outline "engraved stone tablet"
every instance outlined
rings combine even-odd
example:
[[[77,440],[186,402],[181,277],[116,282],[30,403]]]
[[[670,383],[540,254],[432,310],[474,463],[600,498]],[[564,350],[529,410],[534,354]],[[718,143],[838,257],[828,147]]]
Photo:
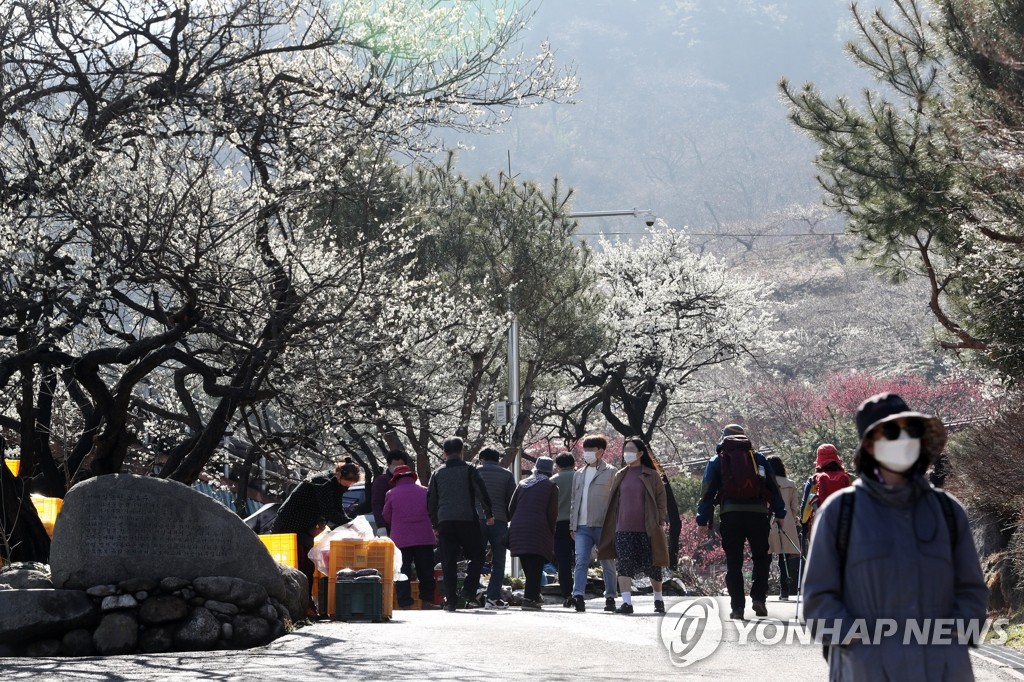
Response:
[[[50,559],[53,585],[60,589],[85,589],[100,584],[116,584],[128,579],[195,578],[213,576],[234,577],[263,585],[271,596],[281,599],[285,591],[284,582],[277,565],[260,540],[238,516],[212,499],[177,482],[128,474],[98,476],[74,486],[67,494],[54,528]]]

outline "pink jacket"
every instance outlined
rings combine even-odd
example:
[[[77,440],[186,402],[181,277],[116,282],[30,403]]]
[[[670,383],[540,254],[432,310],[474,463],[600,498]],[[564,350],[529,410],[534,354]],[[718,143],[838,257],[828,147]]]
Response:
[[[410,478],[400,478],[392,489],[386,493],[383,516],[390,528],[390,537],[398,548],[435,544],[435,538],[427,509],[427,489]]]

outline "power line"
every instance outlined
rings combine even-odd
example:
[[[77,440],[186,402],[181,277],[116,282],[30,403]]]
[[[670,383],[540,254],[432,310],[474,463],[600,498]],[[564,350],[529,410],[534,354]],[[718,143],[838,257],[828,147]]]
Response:
[[[803,233],[762,233],[740,234],[706,233],[700,233],[683,231],[683,235],[692,236],[713,237],[728,238],[744,238],[767,237],[781,238],[798,237],[830,237],[843,236],[847,234],[846,232],[816,233],[811,232]],[[576,232],[575,235],[580,236],[610,236],[635,235],[640,236],[646,233],[639,232],[635,232],[615,231],[617,232]]]

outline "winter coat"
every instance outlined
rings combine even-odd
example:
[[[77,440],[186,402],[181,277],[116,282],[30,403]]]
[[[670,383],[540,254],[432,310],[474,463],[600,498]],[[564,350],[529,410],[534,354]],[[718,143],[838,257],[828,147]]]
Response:
[[[378,528],[387,528],[388,524],[382,514],[385,502],[385,498],[390,489],[390,482],[392,475],[392,471],[388,468],[386,468],[374,478],[370,491],[370,497],[371,507],[374,518],[374,522]]]
[[[389,526],[391,539],[398,548],[435,544],[435,539],[430,518],[427,512],[427,489],[409,477],[402,477],[397,480],[394,486],[386,493],[382,516]]]
[[[329,471],[317,475],[308,480],[302,482],[294,489],[281,506],[272,528],[273,533],[308,533],[316,524],[319,519],[324,519],[332,528],[349,523],[352,519],[344,511],[343,498],[346,488],[339,483],[333,473]]]
[[[830,646],[829,679],[833,681],[880,679],[897,680],[973,680],[967,644],[958,644],[954,626],[952,644],[918,643],[913,632],[904,643],[907,620],[916,619],[920,630],[924,619],[964,619],[980,627],[986,616],[988,592],[963,506],[951,498],[956,526],[957,545],[952,545],[950,533],[938,496],[924,478],[918,475],[906,485],[895,489],[863,476],[851,486],[831,495],[817,513],[802,589],[805,598],[803,616],[812,633],[822,635]],[[838,646],[854,630],[856,619],[866,620],[868,633],[875,631],[875,618],[896,619],[900,633],[871,644],[856,641]],[[841,499],[855,494],[845,566],[845,579],[841,571],[836,541]],[[842,623],[836,636],[824,630],[837,618]]]
[[[615,474],[615,468],[602,460],[596,464],[597,473],[588,490],[588,498],[587,519],[583,520],[578,519],[580,513],[587,466],[578,469],[574,474],[572,488],[572,496],[570,506],[569,526],[571,531],[575,531],[578,525],[585,525],[589,527],[600,527],[604,520],[610,496],[612,481]]]
[[[485,460],[476,470],[484,484],[489,496],[494,517],[495,523],[507,522],[507,508],[516,487],[516,483],[512,473],[495,462]],[[481,518],[485,518],[482,507],[478,500],[477,511]]]
[[[479,517],[477,509],[478,504],[482,507],[485,519],[492,516],[492,505],[486,488],[476,468],[468,465],[460,458],[450,456],[443,466],[433,473],[429,481],[427,504],[428,512],[435,529],[441,522],[452,521],[477,521]]]
[[[654,470],[641,465],[641,479],[645,488],[644,505],[644,513],[646,532],[651,541],[652,553],[652,565],[666,568],[669,564],[667,537],[662,525],[667,521],[667,505],[665,487],[659,474]],[[621,483],[629,467],[623,467],[614,474],[609,502],[598,546],[598,559],[616,559],[615,536]]]
[[[794,481],[782,476],[775,476],[786,510],[786,515],[783,521],[782,529],[786,535],[782,534],[773,523],[769,536],[769,553],[774,554],[783,554],[800,555],[798,545],[800,541],[797,531],[797,521],[799,514],[800,495]]]
[[[572,490],[575,472],[572,468],[561,471],[552,478],[559,491],[558,521],[569,521],[571,513]]]
[[[520,483],[516,488],[509,505],[508,549],[513,556],[534,555],[543,556],[546,561],[552,561],[554,554],[554,537],[558,507],[558,489],[548,476],[541,474],[535,474]]]

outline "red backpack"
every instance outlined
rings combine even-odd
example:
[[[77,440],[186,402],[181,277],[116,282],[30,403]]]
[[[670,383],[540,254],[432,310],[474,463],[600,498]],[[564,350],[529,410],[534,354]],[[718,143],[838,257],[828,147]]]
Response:
[[[844,471],[839,471],[830,471],[820,472],[814,475],[815,483],[817,494],[817,506],[820,507],[831,494],[852,484],[848,474]]]
[[[754,450],[747,436],[733,435],[724,438],[719,451],[719,459],[722,484],[718,499],[719,502],[726,500],[739,502],[748,501],[767,501],[766,487],[763,476],[759,473]]]

